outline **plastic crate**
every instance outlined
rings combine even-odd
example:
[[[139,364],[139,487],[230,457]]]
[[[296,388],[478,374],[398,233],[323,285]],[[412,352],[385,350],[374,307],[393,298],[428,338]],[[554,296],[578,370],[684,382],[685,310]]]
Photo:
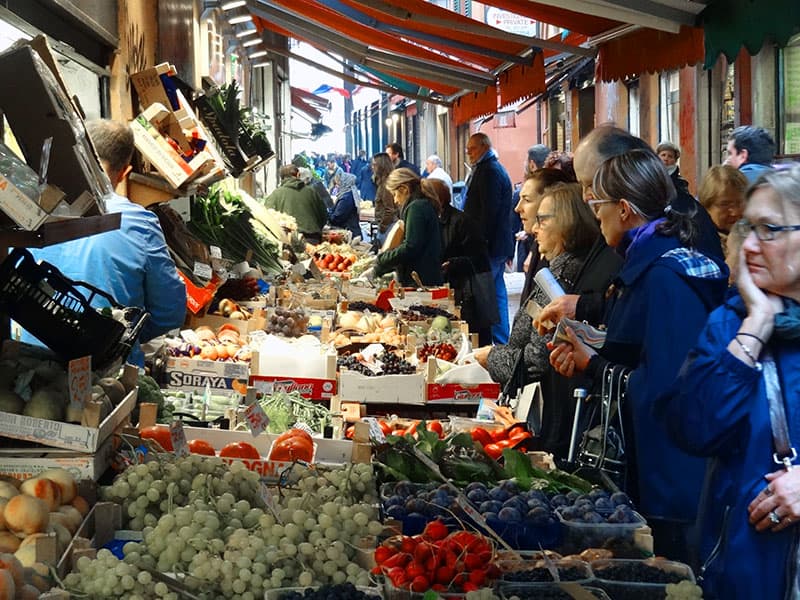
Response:
[[[520,574],[537,569],[548,570],[548,561],[538,560],[526,564],[513,570],[502,569],[503,573],[498,585],[518,587],[522,589],[547,587],[554,583],[551,576],[548,581],[526,581],[519,579]],[[588,584],[593,581],[594,575],[588,562],[572,559],[550,560],[550,564],[560,572],[562,583],[567,581],[579,584]],[[580,576],[567,578],[564,569],[574,569]]]
[[[527,588],[520,586],[509,586],[500,587],[498,591],[501,599],[508,600],[515,597],[518,600],[573,600],[575,596],[565,590],[570,586],[563,586],[553,583],[541,587],[533,588]],[[603,590],[595,586],[587,586],[581,585],[580,588],[585,592],[589,593],[598,600],[611,600],[608,594]]]
[[[294,594],[303,595],[307,589],[317,590],[321,586],[310,586],[308,587],[287,587],[268,590],[264,593],[264,600],[282,600],[285,598],[295,597]],[[382,588],[378,586],[374,587],[366,587],[356,586],[356,590],[360,591],[372,600],[380,600],[383,596],[383,592]]]
[[[122,307],[108,294],[84,282],[74,281],[66,277],[51,264],[44,262],[38,264],[28,250],[16,248],[0,266],[0,308],[64,360],[91,355],[93,369],[103,369],[127,357],[148,315],[143,309],[136,307]],[[90,305],[97,296],[103,297],[114,308],[123,309],[127,325],[103,314]],[[81,293],[76,286],[87,289],[90,293],[88,297]]]
[[[561,524],[563,532],[563,539],[561,549],[562,554],[576,554],[588,548],[605,548],[618,543],[633,543],[634,535],[636,530],[646,525],[646,521],[642,516],[635,512],[636,522],[630,523],[585,523],[566,520],[561,514],[562,508],[558,508],[555,512]]]
[[[659,559],[654,560],[610,559],[600,559],[591,563],[599,587],[603,588],[614,600],[664,600],[666,596],[666,589],[667,583],[648,583],[624,581],[604,578],[604,569],[613,566],[620,566],[636,564],[644,564],[678,576],[682,579],[695,583],[694,575],[690,567],[682,563]]]

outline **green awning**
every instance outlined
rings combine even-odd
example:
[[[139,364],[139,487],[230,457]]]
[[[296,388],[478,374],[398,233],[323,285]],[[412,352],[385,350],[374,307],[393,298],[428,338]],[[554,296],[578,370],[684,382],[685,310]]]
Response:
[[[387,85],[397,89],[399,93],[410,93],[417,94],[421,93],[419,87],[400,79],[386,74],[380,71],[359,64],[352,65],[358,70],[371,75],[377,78]]]
[[[771,0],[767,3],[763,0],[714,0],[700,15],[704,30],[705,42],[705,69],[712,68],[720,54],[724,54],[731,63],[737,57],[743,45],[751,55],[757,54],[767,39],[781,47],[785,46],[791,37],[800,32],[800,0]]]

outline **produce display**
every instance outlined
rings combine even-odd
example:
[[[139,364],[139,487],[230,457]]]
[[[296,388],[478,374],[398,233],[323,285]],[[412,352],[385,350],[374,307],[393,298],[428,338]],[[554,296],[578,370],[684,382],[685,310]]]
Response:
[[[450,362],[454,361],[458,353],[457,349],[451,344],[446,342],[432,343],[427,343],[427,342],[417,349],[417,356],[421,362],[427,361],[428,357],[433,357]]]
[[[165,405],[170,407],[170,412],[193,417],[199,420],[211,421],[225,416],[227,410],[237,408],[241,403],[241,395],[235,392],[219,393],[195,393],[178,390],[163,390]],[[169,423],[169,420],[159,420],[159,422]]]
[[[367,360],[359,353],[346,356],[342,356],[337,359],[337,366],[341,369],[347,369],[368,376],[408,374],[414,374],[416,371],[416,367],[394,353],[385,351],[369,360]]]
[[[278,306],[274,310],[268,319],[266,329],[267,333],[288,337],[299,337],[306,334],[309,322],[309,318],[302,309],[295,309]]]
[[[308,463],[313,462],[314,450],[312,437],[308,433],[301,429],[293,428],[279,436],[272,445],[269,454],[269,460],[292,462],[301,461]]]
[[[319,433],[331,422],[331,414],[329,409],[321,403],[307,400],[297,391],[288,392],[277,391],[259,398],[259,403],[269,419],[269,423],[266,430],[271,433],[277,433],[281,434],[300,423]]]
[[[234,325],[224,324],[215,330],[205,325],[197,327],[194,331],[196,342],[174,340],[169,347],[170,356],[193,358],[201,360],[249,362],[252,354],[251,348],[248,346],[246,338]]]
[[[257,279],[253,277],[231,278],[224,282],[217,290],[215,296],[219,299],[229,299],[233,301],[245,301],[253,299],[261,293],[261,287]],[[223,316],[229,316],[224,314],[222,310]]]

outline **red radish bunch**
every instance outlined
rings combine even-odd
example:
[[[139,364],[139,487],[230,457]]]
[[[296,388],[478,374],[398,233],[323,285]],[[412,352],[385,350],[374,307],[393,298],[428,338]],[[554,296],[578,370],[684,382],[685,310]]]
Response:
[[[483,535],[467,531],[449,532],[445,524],[438,520],[428,523],[422,534],[413,536],[400,536],[388,539],[375,550],[376,573],[383,573],[392,583],[394,587],[420,593],[432,589],[438,592],[449,592],[462,593],[478,590],[499,575],[499,569],[492,563],[493,547]]]

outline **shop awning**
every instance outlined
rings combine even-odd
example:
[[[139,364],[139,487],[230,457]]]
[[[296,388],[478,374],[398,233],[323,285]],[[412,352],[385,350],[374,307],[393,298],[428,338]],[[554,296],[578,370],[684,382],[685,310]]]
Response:
[[[766,40],[770,40],[780,47],[784,47],[793,35],[800,33],[800,0],[773,0],[767,4],[750,0],[713,0],[700,16],[705,34],[705,68],[712,68],[720,54],[724,54],[730,62],[734,61],[743,46],[752,55],[758,53]]]
[[[325,98],[316,95],[303,89],[292,86],[290,91],[291,93],[291,106],[302,112],[315,121],[320,121],[322,117],[321,110],[329,110],[331,105],[330,101]]]

